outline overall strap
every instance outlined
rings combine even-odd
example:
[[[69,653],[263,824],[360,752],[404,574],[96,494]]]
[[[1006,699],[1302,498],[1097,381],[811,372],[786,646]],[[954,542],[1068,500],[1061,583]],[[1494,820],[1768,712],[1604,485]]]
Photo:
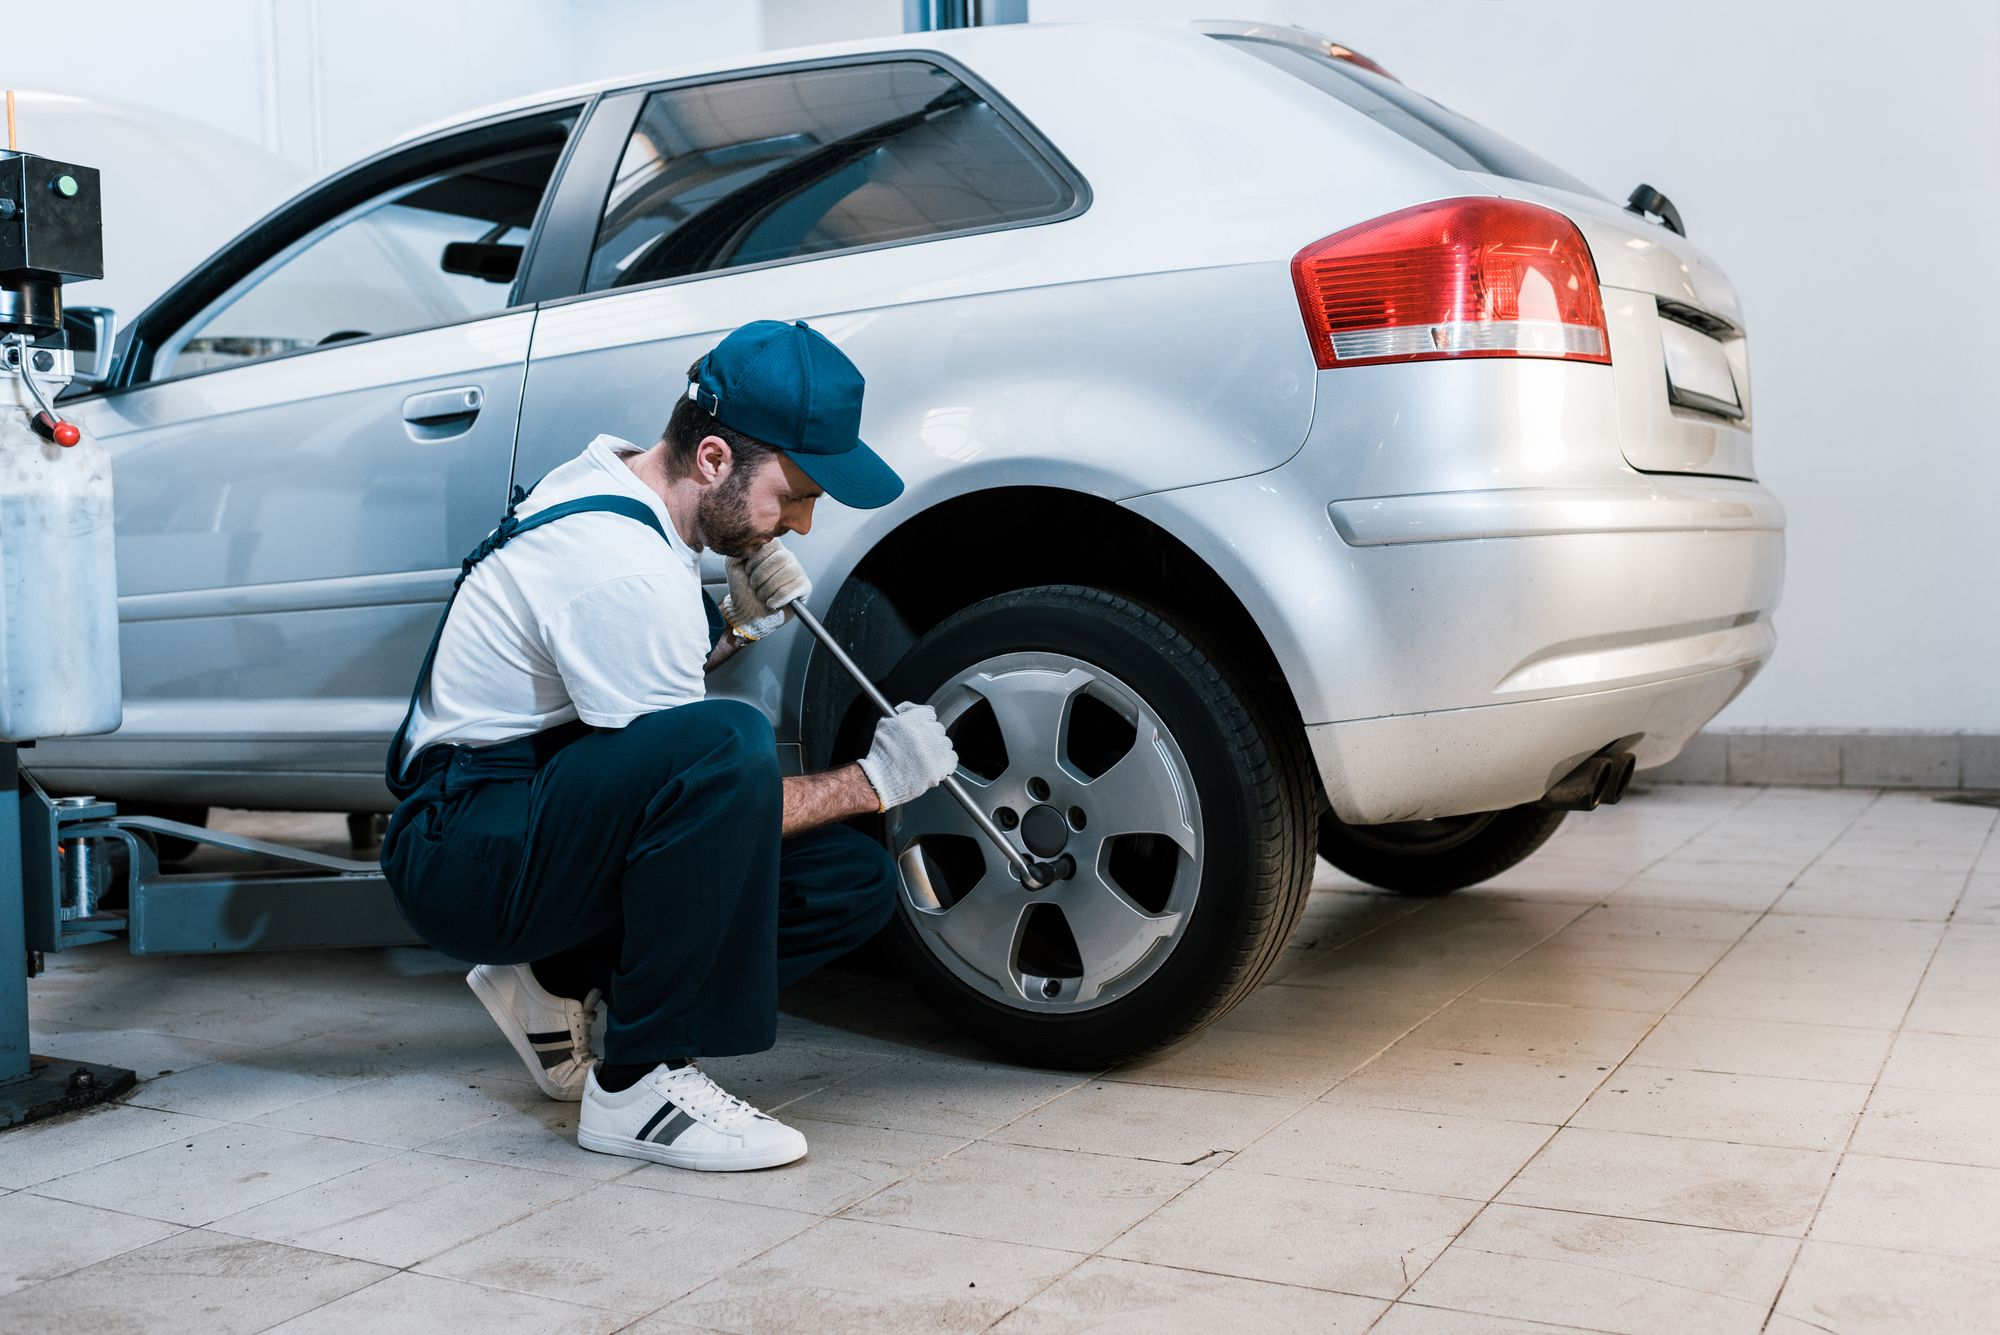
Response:
[[[402,753],[421,693],[428,683],[444,629],[459,589],[478,564],[515,537],[553,521],[580,513],[603,512],[620,514],[648,525],[665,541],[667,535],[653,507],[634,497],[614,495],[589,495],[553,505],[524,519],[516,517],[515,508],[526,498],[525,490],[515,487],[506,513],[498,525],[464,558],[423,659],[404,718],[390,744],[385,764],[385,779],[396,798],[406,797],[416,786],[406,780]]]

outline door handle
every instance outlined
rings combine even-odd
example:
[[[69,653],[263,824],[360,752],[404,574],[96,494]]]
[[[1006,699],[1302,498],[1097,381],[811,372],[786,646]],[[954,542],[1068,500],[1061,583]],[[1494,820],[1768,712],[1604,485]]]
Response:
[[[477,386],[464,386],[411,395],[402,402],[402,417],[406,422],[417,425],[435,426],[476,416],[483,405],[483,390]]]

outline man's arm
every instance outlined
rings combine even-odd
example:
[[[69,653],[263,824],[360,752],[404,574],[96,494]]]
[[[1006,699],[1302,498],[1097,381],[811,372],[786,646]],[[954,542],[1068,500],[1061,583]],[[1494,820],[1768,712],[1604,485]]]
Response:
[[[744,644],[732,633],[726,632],[721,635],[704,664],[704,673],[711,673],[732,656]]]
[[[877,794],[858,764],[848,764],[824,773],[785,777],[782,782],[783,799],[781,836],[785,837],[861,814],[875,812],[881,809]]]

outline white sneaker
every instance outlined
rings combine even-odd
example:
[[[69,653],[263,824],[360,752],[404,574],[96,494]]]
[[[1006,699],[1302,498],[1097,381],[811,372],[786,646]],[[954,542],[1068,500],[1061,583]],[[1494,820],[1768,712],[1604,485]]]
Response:
[[[602,1153],[646,1159],[676,1167],[704,1171],[745,1171],[791,1163],[807,1154],[804,1135],[721,1089],[694,1064],[673,1070],[661,1064],[626,1090],[608,1094],[599,1086],[594,1068],[587,1073],[578,1126],[579,1146]]]
[[[551,995],[535,981],[530,965],[510,966],[478,965],[467,976],[467,983],[500,1028],[542,1091],[552,1099],[575,1102],[583,1097],[586,1075],[596,1060],[588,1041],[599,993],[594,989],[581,1002]]]

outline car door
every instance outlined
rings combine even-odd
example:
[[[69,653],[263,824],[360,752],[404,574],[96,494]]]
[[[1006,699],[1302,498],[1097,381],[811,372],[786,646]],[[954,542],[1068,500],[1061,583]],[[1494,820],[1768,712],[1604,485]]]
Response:
[[[550,234],[528,282],[546,300],[537,324],[525,392],[516,478],[525,486],[604,431],[644,445],[658,439],[690,364],[729,330],[749,319],[809,317],[883,305],[903,295],[961,282],[968,257],[930,243],[1061,219],[1081,210],[1086,196],[1072,171],[1032,140],[1018,118],[967,73],[932,53],[893,53],[739,72],[607,94],[580,140],[551,209]],[[756,703],[783,729],[785,654],[772,650],[736,658],[709,680],[709,691]],[[810,567],[824,528],[848,522],[835,507],[821,507],[813,536],[790,540]],[[867,336],[831,322],[823,328],[854,350]],[[704,577],[719,598],[721,563],[712,552],[704,557]]]
[[[92,771],[98,791],[185,801],[364,809],[382,804],[381,753],[400,716],[425,645],[461,558],[497,520],[505,506],[534,307],[515,301],[515,272],[579,108],[546,109],[431,140],[341,176],[247,236],[135,325],[120,389],[73,403],[69,409],[113,454],[126,712],[118,734],[43,748],[41,769]]]

